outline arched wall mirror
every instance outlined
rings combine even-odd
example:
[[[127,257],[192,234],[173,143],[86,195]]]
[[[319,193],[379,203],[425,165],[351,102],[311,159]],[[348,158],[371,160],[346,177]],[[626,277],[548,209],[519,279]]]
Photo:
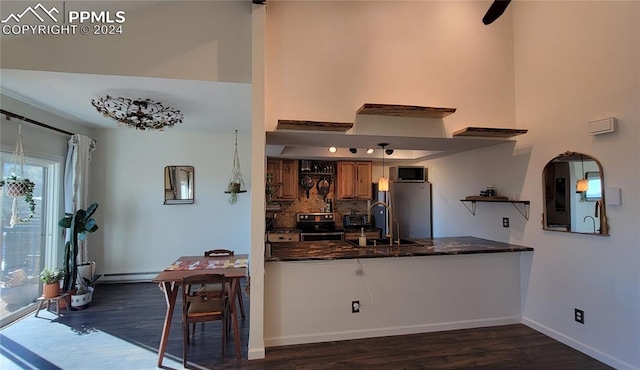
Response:
[[[194,204],[194,179],[195,173],[193,166],[166,166],[164,170],[164,204],[168,205],[175,204]]]
[[[543,229],[548,230],[608,236],[609,232],[605,209],[604,192],[604,180],[602,167],[598,160],[586,154],[566,151],[548,162],[544,169],[543,174],[544,207],[543,216]]]

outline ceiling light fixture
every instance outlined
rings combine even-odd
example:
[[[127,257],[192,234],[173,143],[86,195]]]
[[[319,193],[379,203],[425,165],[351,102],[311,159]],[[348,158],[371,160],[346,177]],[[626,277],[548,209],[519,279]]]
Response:
[[[334,153],[337,151],[337,148],[333,146],[332,146],[328,148],[329,152]]]
[[[389,179],[384,176],[384,158],[385,152],[384,148],[388,145],[390,144],[386,143],[379,143],[378,145],[383,148],[382,153],[382,175],[383,176],[378,179],[378,190],[381,191],[389,191]]]
[[[116,121],[118,125],[134,128],[140,130],[155,130],[162,131],[166,127],[171,127],[177,124],[182,123],[183,115],[179,110],[164,106],[161,102],[156,102],[150,99],[131,99],[120,97],[115,98],[108,95],[91,100],[91,104],[104,116],[110,118]]]
[[[354,154],[358,153],[357,152],[357,149],[355,148],[349,148],[349,151]]]
[[[366,152],[368,154],[372,154],[374,151],[374,149],[372,148],[368,148]]]

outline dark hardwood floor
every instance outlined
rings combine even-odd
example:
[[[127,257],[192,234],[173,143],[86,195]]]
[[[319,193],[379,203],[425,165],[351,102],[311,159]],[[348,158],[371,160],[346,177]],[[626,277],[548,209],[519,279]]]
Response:
[[[249,299],[245,297],[247,319],[240,319],[243,360],[235,360],[233,338],[227,342],[227,358],[222,363],[220,352],[220,324],[216,322],[197,326],[195,339],[189,347],[190,368],[203,369],[476,369],[610,369],[610,367],[523,325],[515,325],[411,335],[267,348],[266,359],[247,361],[249,325]],[[86,310],[66,312],[59,319],[52,314],[44,313],[51,321],[30,316],[0,331],[0,369],[79,369],[83,367],[70,359],[79,354],[92,359],[91,369],[155,369],[158,348],[165,311],[164,297],[156,285],[151,283],[131,283],[127,284],[102,284],[97,286],[94,302]],[[164,364],[166,368],[182,368],[182,338],[179,305],[176,309]],[[57,355],[49,357],[46,350],[55,350]],[[47,332],[57,337],[47,340]],[[39,338],[32,333],[42,333]]]

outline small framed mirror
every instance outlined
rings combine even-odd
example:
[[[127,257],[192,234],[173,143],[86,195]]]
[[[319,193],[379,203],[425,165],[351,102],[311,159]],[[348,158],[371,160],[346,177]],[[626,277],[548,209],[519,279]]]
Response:
[[[547,163],[543,171],[543,190],[544,194],[543,229],[547,230],[606,236],[610,233],[606,215],[604,193],[604,179],[602,166],[597,159],[586,154],[568,151],[557,156]]]
[[[195,172],[193,166],[166,166],[164,170],[164,205],[183,204],[194,204],[194,182]]]

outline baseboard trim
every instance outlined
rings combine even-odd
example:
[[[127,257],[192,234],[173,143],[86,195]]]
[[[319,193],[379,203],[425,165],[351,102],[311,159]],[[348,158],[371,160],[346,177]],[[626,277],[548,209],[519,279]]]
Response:
[[[265,348],[263,347],[261,348],[249,348],[248,353],[248,360],[253,360],[264,359],[266,356]]]
[[[125,273],[107,274],[103,274],[98,281],[98,283],[117,283],[140,282],[150,282],[161,272],[142,272],[138,273]]]
[[[527,326],[577,350],[591,357],[619,370],[640,370],[640,368],[632,365],[616,358],[610,355],[568,336],[530,319],[522,316],[522,324]]]
[[[332,332],[304,335],[298,335],[264,338],[265,347],[271,347],[309,343],[313,343],[379,337],[399,335],[417,334],[422,333],[473,328],[517,324],[521,322],[520,316],[511,316],[507,317],[502,317],[441,323],[417,325],[376,328],[372,329]]]

